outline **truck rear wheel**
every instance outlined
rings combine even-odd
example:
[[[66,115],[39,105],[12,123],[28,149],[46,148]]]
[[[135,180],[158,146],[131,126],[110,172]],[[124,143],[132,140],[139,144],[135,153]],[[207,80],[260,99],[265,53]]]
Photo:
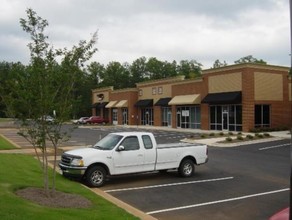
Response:
[[[94,166],[90,168],[89,169],[86,174],[86,180],[88,185],[92,187],[99,187],[103,185],[104,185],[106,177],[106,172],[104,168],[100,166]]]
[[[183,177],[189,177],[193,175],[194,173],[195,168],[194,166],[194,162],[192,160],[188,159],[184,159],[181,163],[178,169],[179,175]]]

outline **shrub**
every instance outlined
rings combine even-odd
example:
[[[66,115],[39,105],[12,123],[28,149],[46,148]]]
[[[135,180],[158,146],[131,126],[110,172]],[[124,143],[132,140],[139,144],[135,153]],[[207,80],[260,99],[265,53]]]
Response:
[[[257,134],[256,136],[259,138],[263,138],[263,134]]]
[[[233,132],[232,133],[231,131],[227,133],[231,136],[233,135]]]
[[[224,133],[222,132],[219,133],[220,136],[224,136]]]
[[[251,135],[249,133],[246,137],[246,138],[251,140],[251,139],[255,138]]]
[[[215,133],[210,133],[209,135],[210,137],[215,136]]]
[[[271,134],[267,133],[262,134],[266,137],[270,137],[270,135]]]
[[[244,138],[240,135],[238,135],[237,138],[237,140],[243,140]]]
[[[206,138],[206,135],[205,134],[201,134],[200,137],[202,138]]]
[[[233,139],[231,137],[227,137],[225,140],[228,142],[232,142]]]

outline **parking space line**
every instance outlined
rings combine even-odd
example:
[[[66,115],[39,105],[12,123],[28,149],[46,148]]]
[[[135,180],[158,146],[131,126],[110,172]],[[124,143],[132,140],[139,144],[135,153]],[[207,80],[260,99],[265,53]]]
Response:
[[[265,147],[257,149],[261,151],[262,150],[266,150],[270,149],[283,147],[292,145],[289,143],[280,145]]]
[[[175,186],[182,185],[192,184],[201,183],[209,182],[220,181],[233,179],[235,177],[223,177],[225,178],[208,179],[204,180],[190,181],[186,182],[172,183],[168,184],[164,184],[149,186],[139,187],[125,188],[119,189],[105,190],[104,192],[108,193],[111,192],[128,191],[136,190],[147,189],[163,187]]]
[[[221,200],[214,201],[203,203],[191,205],[178,207],[166,209],[158,210],[145,213],[150,215],[153,214],[154,214],[173,211],[185,209],[198,207],[210,205],[222,203],[234,201],[239,200],[247,199],[249,198],[262,196],[272,194],[288,191],[290,190],[289,188],[285,188],[285,189],[276,190],[267,192],[260,193],[247,195],[245,196],[238,197]]]

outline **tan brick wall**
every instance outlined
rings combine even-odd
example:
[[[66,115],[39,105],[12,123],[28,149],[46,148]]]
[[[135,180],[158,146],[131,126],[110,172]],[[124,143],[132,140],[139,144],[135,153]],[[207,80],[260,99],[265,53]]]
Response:
[[[255,91],[255,101],[264,100],[279,101],[283,101],[283,78],[282,74],[277,74],[261,72],[256,72],[254,73],[254,77],[255,83],[254,81]]]
[[[142,87],[139,88],[139,90],[142,90],[142,95],[140,96],[139,94],[139,100],[148,99],[153,99],[153,103],[155,103],[161,98],[167,97],[171,97],[171,86],[170,84],[166,84],[166,85],[163,84],[158,86],[157,85]]]
[[[208,85],[209,93],[219,93],[224,92],[241,91],[242,89],[242,76],[241,72],[237,72],[239,73],[222,74],[214,76],[209,76],[209,80]]]

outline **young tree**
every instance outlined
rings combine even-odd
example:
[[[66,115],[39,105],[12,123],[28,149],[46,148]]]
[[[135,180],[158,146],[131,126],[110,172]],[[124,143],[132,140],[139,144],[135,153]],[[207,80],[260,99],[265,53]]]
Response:
[[[68,119],[75,101],[74,92],[75,85],[78,80],[80,73],[80,67],[83,63],[91,58],[96,49],[94,45],[96,42],[96,32],[89,42],[84,41],[80,41],[78,46],[73,46],[71,50],[66,49],[56,50],[47,42],[48,37],[44,33],[45,28],[48,26],[48,22],[40,17],[31,9],[27,9],[27,19],[19,19],[22,29],[30,35],[32,41],[28,45],[31,57],[29,66],[23,71],[17,72],[13,78],[8,84],[12,91],[2,97],[10,115],[20,120],[20,134],[34,145],[35,152],[41,164],[44,176],[44,186],[47,196],[50,196],[50,181],[53,192],[55,191],[56,160],[58,145],[67,138],[67,133],[61,130],[62,124]],[[48,152],[53,150],[54,156],[54,163],[53,176],[49,177],[48,166]],[[54,115],[55,119],[49,122],[46,117],[49,115]],[[61,56],[62,63],[59,64],[56,60],[57,56]]]

